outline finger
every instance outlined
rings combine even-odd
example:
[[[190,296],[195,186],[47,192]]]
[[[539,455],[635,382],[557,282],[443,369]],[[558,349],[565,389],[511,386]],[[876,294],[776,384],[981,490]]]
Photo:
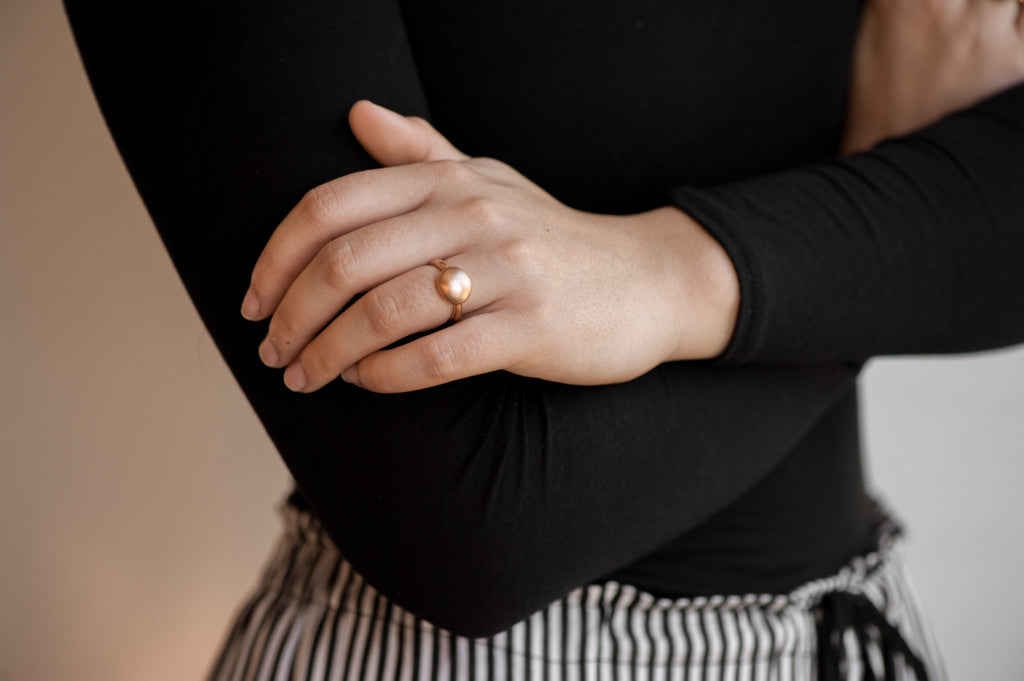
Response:
[[[355,136],[366,151],[384,166],[394,166],[433,160],[465,160],[470,158],[461,152],[422,118],[403,116],[391,110],[368,101],[362,100],[353,105],[349,113],[349,124]]]
[[[452,210],[439,208],[426,209],[382,221],[339,237],[327,243],[295,278],[278,304],[270,321],[267,337],[260,346],[260,356],[268,366],[280,367],[288,364],[317,333],[358,293],[368,291],[417,267],[426,265],[431,258],[462,252],[469,247],[475,230],[461,228],[462,222],[453,218]]]
[[[338,377],[341,372],[369,355],[416,333],[438,328],[451,317],[453,306],[438,293],[436,284],[440,271],[429,265],[416,268],[371,290],[346,310],[306,346],[285,372],[284,379],[289,388],[303,392],[314,391]],[[479,277],[470,296],[462,306],[463,320],[492,303],[499,297],[493,282]],[[479,272],[489,271],[477,260],[465,256],[448,259],[447,265]]]
[[[523,354],[524,334],[515,314],[509,309],[478,314],[397,348],[373,353],[342,373],[343,379],[375,392],[385,393],[404,392],[426,388],[459,379],[503,369],[519,362]]]
[[[319,186],[307,193],[276,229],[254,266],[250,287],[243,302],[242,315],[251,320],[263,319],[273,313],[289,285],[326,243],[361,227],[414,211],[432,197],[458,186],[464,187],[482,178],[481,174],[465,163],[450,161],[439,161],[431,163],[365,171],[345,176]]]

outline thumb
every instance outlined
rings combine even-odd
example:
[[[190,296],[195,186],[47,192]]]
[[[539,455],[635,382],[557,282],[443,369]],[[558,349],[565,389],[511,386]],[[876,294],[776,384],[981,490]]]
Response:
[[[349,124],[358,141],[371,156],[384,166],[391,166],[436,160],[464,160],[470,158],[456,148],[424,119],[404,116],[366,100],[360,100],[353,105],[349,113]]]

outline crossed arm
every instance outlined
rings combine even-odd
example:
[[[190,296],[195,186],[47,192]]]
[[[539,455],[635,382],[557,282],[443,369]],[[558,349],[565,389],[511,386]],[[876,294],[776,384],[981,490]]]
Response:
[[[300,397],[292,394],[255,354],[266,330],[237,315],[254,263],[273,230],[310,189],[374,165],[343,129],[346,104],[367,96],[408,114],[427,114],[395,7],[307,3],[301,11],[242,3],[107,12],[97,3],[66,3],[100,105],[140,192],[206,324],[315,512],[357,568],[397,602],[457,633],[482,634],[500,630],[564,592],[634,559],[709,517],[771,470],[855,380],[857,366],[846,361],[888,351],[935,351],[944,306],[986,322],[957,327],[959,347],[993,346],[1021,339],[1018,269],[1022,241],[1011,188],[1020,186],[1022,93],[1016,91],[862,156],[727,186],[681,190],[674,195],[679,207],[699,220],[678,219],[696,253],[725,248],[739,285],[739,312],[726,359],[832,360],[808,366],[730,366],[675,361],[686,315],[661,311],[655,351],[624,354],[633,363],[563,355],[548,368],[519,361],[496,371],[410,393],[378,394],[337,380]],[[891,301],[872,295],[846,326],[826,314],[827,334],[805,333],[837,298],[836,289],[819,290],[819,277],[832,274],[845,294],[850,252],[875,255],[879,242],[855,238],[859,228],[895,233],[907,242],[882,274],[914,264],[914,245],[938,242],[946,256],[937,264],[921,263],[905,277],[927,289],[953,276],[937,297],[926,296],[921,319],[891,324],[900,345],[864,321]],[[477,300],[494,302],[509,296],[523,306],[557,299],[502,282],[487,284],[486,271],[502,271],[500,250],[482,251]],[[376,388],[371,358],[388,338],[355,336],[363,346],[341,345],[331,367],[340,367],[364,349],[357,381]],[[974,269],[974,258],[992,263],[1000,286],[992,303],[943,298],[949,289],[986,290],[991,272]],[[567,329],[605,341],[600,320],[622,315],[622,298],[604,306],[577,305],[595,321]],[[265,317],[301,270],[295,257],[262,301],[256,315]],[[560,377],[591,384],[630,376],[577,377],[623,364],[636,379],[584,388],[540,379]],[[833,199],[859,204],[866,196],[873,211],[854,224],[832,214]],[[393,264],[383,263],[358,286],[346,281],[331,305],[344,307],[346,295],[386,276]],[[417,324],[431,329],[446,313],[438,299],[424,298],[427,316]],[[722,325],[690,356],[711,356],[723,349]],[[297,245],[313,263],[328,229]],[[964,196],[947,212],[928,208],[938,196]],[[673,285],[700,295],[704,274]],[[631,249],[614,240],[609,250],[620,263]],[[433,384],[452,362],[434,361]],[[928,225],[905,217],[937,212]],[[854,251],[832,237],[849,231]],[[472,317],[449,328],[472,331]],[[859,190],[847,196],[848,180],[858,178]],[[561,377],[544,373],[551,370],[583,372]],[[307,320],[301,339],[316,338]],[[798,197],[790,211],[779,197]],[[406,291],[424,290],[410,278]],[[801,227],[791,237],[781,225]]]

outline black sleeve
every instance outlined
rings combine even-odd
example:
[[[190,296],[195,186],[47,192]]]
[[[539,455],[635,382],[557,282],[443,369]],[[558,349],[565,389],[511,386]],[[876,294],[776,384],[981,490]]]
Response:
[[[396,8],[389,2],[191,2],[126,4],[67,0],[65,6],[97,99],[124,160],[190,295],[223,355],[315,512],[349,559],[377,588],[411,611],[459,634],[484,635],[500,631],[574,588],[619,568],[701,522],[743,493],[774,467],[855,380],[857,366],[717,368],[699,364],[669,363],[628,384],[583,388],[526,379],[500,372],[409,394],[375,395],[336,381],[313,395],[293,395],[256,355],[266,325],[242,321],[238,310],[255,259],[282,216],[314,185],[372,165],[346,128],[347,109],[363,96],[408,114],[427,114]],[[245,484],[244,474],[223,484]]]
[[[721,361],[729,365],[746,362],[825,362],[891,354],[965,352],[1024,342],[1024,120],[1024,85],[1010,89],[908,136],[888,140],[866,153],[738,182],[702,188],[681,187],[672,191],[673,202],[694,217],[725,246],[736,267],[741,286],[741,309],[736,331]]]

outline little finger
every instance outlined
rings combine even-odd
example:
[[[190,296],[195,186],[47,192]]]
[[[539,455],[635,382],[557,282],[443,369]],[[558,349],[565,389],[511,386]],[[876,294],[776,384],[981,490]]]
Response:
[[[523,358],[526,336],[516,314],[509,310],[485,311],[394,349],[377,351],[341,373],[343,379],[372,391],[383,393],[405,392],[430,387],[459,379],[503,369],[517,364]]]

